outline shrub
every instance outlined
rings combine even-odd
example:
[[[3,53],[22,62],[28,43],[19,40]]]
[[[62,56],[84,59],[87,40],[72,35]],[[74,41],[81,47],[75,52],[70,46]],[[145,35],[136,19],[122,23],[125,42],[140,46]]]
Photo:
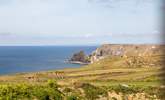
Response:
[[[87,83],[84,83],[81,88],[83,88],[83,89],[85,93],[86,98],[92,100],[94,100],[100,97],[98,96],[101,95],[106,96],[107,95],[107,91],[106,91],[103,89],[92,85]]]
[[[72,92],[74,91],[70,88],[66,88],[62,91],[66,93]]]
[[[48,80],[47,83],[48,86],[52,88],[57,88],[58,86],[56,81],[54,80]]]
[[[80,100],[77,98],[79,97],[75,95],[71,95],[67,97],[67,100]]]
[[[117,86],[113,86],[109,87],[110,92],[111,91],[114,91],[118,93],[120,92],[126,94],[136,93],[140,91],[139,90],[138,87],[130,86],[126,87],[126,86],[119,85]]]
[[[62,100],[63,97],[60,91],[57,90],[52,88],[46,88],[42,87],[44,88],[40,88],[36,90],[34,96],[36,96],[37,99],[42,100]]]
[[[25,99],[33,99],[35,98],[41,100],[62,100],[63,98],[63,93],[62,93],[58,90],[57,85],[55,82],[51,81],[49,81],[47,85],[40,85],[24,84],[14,84],[0,85],[0,100],[15,100],[22,99],[20,100]]]

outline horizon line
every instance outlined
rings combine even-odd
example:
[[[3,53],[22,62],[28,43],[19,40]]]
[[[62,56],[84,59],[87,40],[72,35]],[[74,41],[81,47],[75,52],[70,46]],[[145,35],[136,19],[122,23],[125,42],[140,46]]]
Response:
[[[4,44],[5,45],[1,44],[0,45],[1,46],[98,46],[108,44],[125,45],[123,44],[128,45],[126,44],[131,45],[165,45],[165,43],[102,43],[100,44],[33,44],[35,45],[31,44],[13,44],[15,45],[11,44],[6,44],[8,45]]]

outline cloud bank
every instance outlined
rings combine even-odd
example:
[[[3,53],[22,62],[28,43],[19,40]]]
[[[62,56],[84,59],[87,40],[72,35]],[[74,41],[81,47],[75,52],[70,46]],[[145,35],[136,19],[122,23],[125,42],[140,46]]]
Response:
[[[159,38],[160,24],[159,20],[160,14],[158,10],[160,9],[160,0],[98,0],[0,0],[0,45],[36,45],[41,45],[39,44],[48,45],[50,44],[55,45],[68,45],[91,44],[99,44],[107,42],[112,43],[121,43],[125,42],[136,43],[142,42],[143,43],[155,43],[159,42]],[[158,32],[153,34],[156,30]],[[125,41],[129,39],[131,41]]]

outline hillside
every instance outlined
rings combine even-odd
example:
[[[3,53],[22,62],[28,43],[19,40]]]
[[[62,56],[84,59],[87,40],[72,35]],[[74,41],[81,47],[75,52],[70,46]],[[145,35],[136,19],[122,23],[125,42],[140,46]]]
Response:
[[[55,80],[59,86],[58,87],[58,91],[64,93],[65,97],[69,96],[73,96],[79,100],[96,100],[96,98],[100,100],[110,100],[114,98],[118,100],[125,100],[123,98],[133,98],[128,100],[139,100],[142,100],[159,99],[163,100],[164,96],[163,97],[165,87],[163,83],[164,83],[163,78],[163,72],[162,68],[164,67],[163,62],[165,56],[163,55],[164,46],[153,47],[151,46],[141,46],[136,52],[137,47],[128,45],[120,46],[122,45],[114,45],[109,51],[109,46],[104,45],[94,51],[92,56],[103,57],[97,61],[95,61],[91,64],[78,68],[74,68],[59,70],[41,72],[31,73],[21,73],[14,75],[0,76],[0,85],[11,84],[20,84],[24,83],[33,86],[42,86],[50,80]],[[117,55],[107,54],[105,53],[116,51],[120,47],[123,49],[125,53],[121,55]],[[71,92],[66,93],[66,89]],[[102,52],[101,56],[97,55]],[[76,100],[74,99],[66,99],[69,100]],[[34,93],[33,96],[37,96]],[[132,95],[136,95],[134,96],[132,97]],[[146,53],[143,52],[146,51]],[[45,100],[47,99],[42,99]]]
[[[108,56],[117,56],[124,57],[137,56],[142,57],[147,56],[160,55],[164,55],[165,45],[161,45],[147,44],[105,44],[101,46],[94,51],[91,55],[91,63],[92,63],[99,60],[100,59],[104,58]]]

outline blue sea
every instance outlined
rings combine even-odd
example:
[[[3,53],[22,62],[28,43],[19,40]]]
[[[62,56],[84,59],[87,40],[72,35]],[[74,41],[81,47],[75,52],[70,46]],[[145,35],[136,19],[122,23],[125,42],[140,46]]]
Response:
[[[43,71],[59,69],[70,68],[80,67],[82,65],[77,64],[73,64],[67,63],[65,61],[70,58],[73,54],[82,50],[87,54],[89,54],[98,47],[94,46],[0,46],[0,74],[12,74],[26,72],[30,72]]]

